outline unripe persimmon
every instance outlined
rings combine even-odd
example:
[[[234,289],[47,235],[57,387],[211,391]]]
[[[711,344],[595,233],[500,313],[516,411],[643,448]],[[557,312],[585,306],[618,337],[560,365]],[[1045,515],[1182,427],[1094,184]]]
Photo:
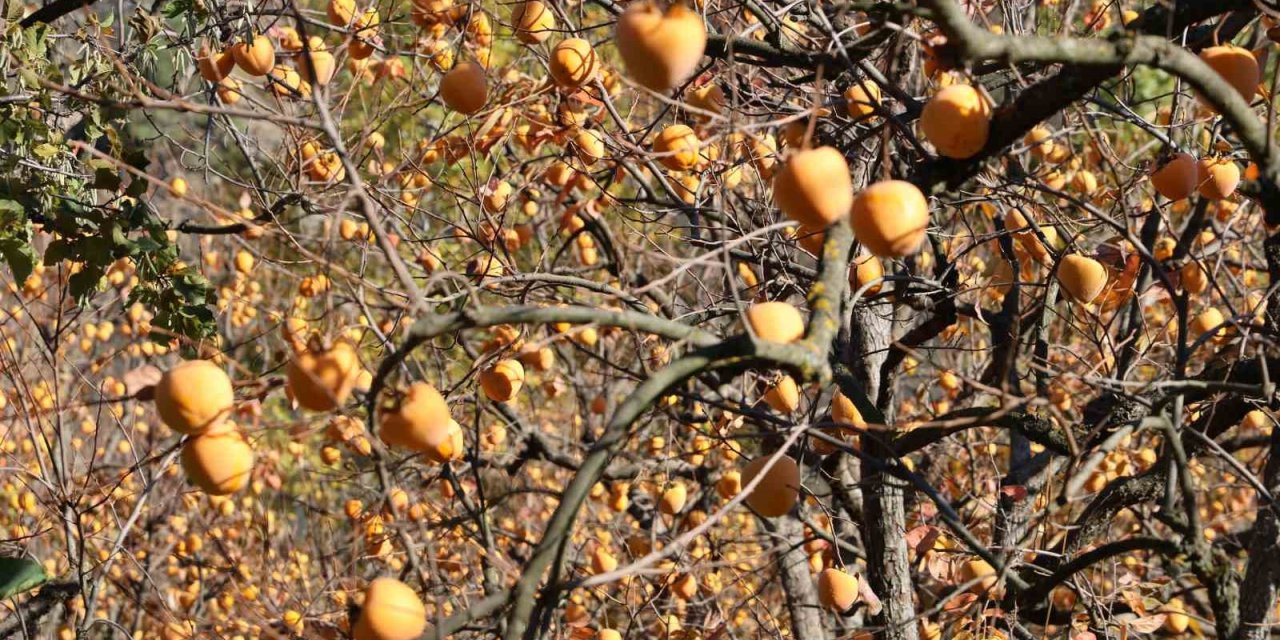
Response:
[[[745,497],[745,502],[758,513],[765,517],[778,517],[786,514],[795,506],[799,499],[800,477],[800,468],[794,459],[783,454],[764,475],[760,483]],[[741,480],[743,488],[748,486],[763,470],[773,455],[763,455],[750,462],[743,468]]]
[[[209,495],[221,496],[233,493],[247,485],[251,477],[254,461],[254,455],[252,449],[244,437],[233,425],[225,424],[190,438],[182,447],[181,464],[189,480]]]
[[[1250,50],[1238,46],[1228,45],[1209,47],[1201,51],[1200,56],[1201,60],[1210,67],[1241,95],[1248,102],[1252,102],[1257,92],[1257,88],[1261,80],[1261,74],[1257,59]],[[1202,104],[1206,103],[1202,96],[1198,96]]]
[[[674,171],[686,171],[695,167],[699,159],[699,150],[701,143],[695,132],[688,126],[679,124],[669,126],[662,130],[654,140],[652,146],[652,151],[660,156],[659,160],[663,166]]]
[[[746,310],[746,319],[755,335],[760,339],[767,342],[784,343],[794,342],[803,337],[805,329],[804,319],[799,311],[793,306],[784,302],[773,301],[753,304]]]
[[[1186,198],[1195,192],[1198,182],[1198,167],[1196,159],[1188,153],[1178,153],[1152,173],[1151,178],[1152,185],[1156,192],[1172,201],[1178,201]]]
[[[162,421],[175,431],[185,434],[196,434],[216,426],[228,417],[233,409],[235,400],[231,380],[221,367],[207,360],[192,360],[183,362],[171,368],[162,375],[154,390],[156,409]]]
[[[1105,267],[1096,260],[1077,254],[1064,256],[1058,268],[1057,276],[1063,290],[1075,301],[1082,304],[1092,302],[1105,288],[1108,281],[1108,275]]]
[[[467,61],[455,65],[441,80],[439,92],[441,98],[449,108],[464,114],[472,114],[482,110],[487,100],[488,87],[484,68],[476,62]]]
[[[923,109],[920,120],[920,127],[924,136],[935,148],[940,155],[956,159],[966,159],[974,156],[986,145],[989,133],[991,114],[990,105],[978,90],[968,85],[957,84],[946,87],[933,96]]]
[[[701,16],[681,2],[674,3],[663,13],[651,0],[642,0],[629,4],[617,21],[615,39],[627,73],[640,84],[656,92],[663,93],[687,81],[697,69],[706,47],[707,38],[706,29]]]
[[[497,362],[492,366],[480,373],[479,380],[482,389],[487,397],[494,402],[508,402],[514,398],[522,387],[525,377],[524,369],[518,360],[505,359]]]
[[[838,569],[830,568],[820,572],[817,581],[817,587],[819,602],[825,607],[837,613],[841,613],[849,610],[857,599],[859,594],[858,588],[859,584],[858,578]]]
[[[802,150],[792,154],[774,178],[773,185],[774,201],[783,213],[803,226],[812,229],[824,229],[849,214],[854,199],[851,176],[848,164],[843,155],[833,147],[825,146],[814,149]]]
[[[881,257],[900,257],[913,254],[918,251],[925,237],[929,222],[928,202],[921,191],[912,183],[898,180],[876,182],[859,193],[852,205],[851,223],[856,238],[871,254]]]
[[[298,354],[289,364],[286,371],[288,388],[300,406],[311,411],[324,412],[333,410],[347,401],[362,369],[355,348],[346,342],[338,342],[330,349],[323,351],[305,351]]]
[[[1209,158],[1201,158],[1197,165],[1197,190],[1202,197],[1214,200],[1220,200],[1230,197],[1235,191],[1241,179],[1241,173],[1238,165],[1229,158]]]
[[[556,26],[555,14],[552,9],[539,0],[528,0],[516,5],[511,16],[511,20],[517,39],[526,44],[535,44],[545,41],[552,33]]]
[[[255,35],[251,41],[239,41],[231,44],[230,52],[238,66],[247,74],[260,77],[268,75],[275,66],[276,59],[275,50],[269,38],[264,35]]]
[[[589,42],[580,38],[569,38],[558,43],[551,52],[549,62],[550,73],[558,86],[568,89],[576,89],[591,81],[597,76],[599,61],[596,53]]]
[[[381,577],[372,581],[366,589],[364,602],[353,630],[354,640],[411,640],[421,635],[426,627],[426,610],[420,598],[409,586],[393,578]]]

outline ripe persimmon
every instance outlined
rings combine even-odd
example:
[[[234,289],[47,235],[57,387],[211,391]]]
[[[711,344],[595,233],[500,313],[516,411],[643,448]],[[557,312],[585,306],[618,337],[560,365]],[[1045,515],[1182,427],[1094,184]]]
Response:
[[[824,229],[840,219],[849,215],[854,199],[851,176],[848,163],[842,154],[833,147],[825,146],[814,149],[802,150],[791,154],[781,170],[776,173],[773,182],[774,201],[785,215],[811,229]]]
[[[1082,304],[1091,302],[1099,296],[1106,287],[1108,280],[1108,274],[1106,268],[1096,260],[1077,254],[1071,254],[1064,257],[1059,265],[1057,275],[1063,290],[1075,301]]]
[[[175,431],[185,434],[196,434],[217,426],[229,416],[235,404],[234,390],[230,379],[222,368],[208,360],[190,360],[181,363],[171,368],[162,375],[154,390],[156,409],[162,421]]]
[[[407,585],[393,578],[381,577],[372,581],[366,589],[359,617],[353,629],[354,640],[411,640],[421,635],[426,627],[426,609],[418,595]]]
[[[487,102],[488,88],[484,67],[475,62],[467,61],[455,65],[441,80],[439,92],[442,99],[449,108],[464,114],[472,114],[481,110]]]
[[[1174,201],[1183,200],[1195,192],[1198,184],[1198,165],[1196,159],[1188,153],[1178,153],[1152,173],[1151,178],[1152,185],[1156,192],[1168,199]]]
[[[236,64],[246,73],[252,76],[267,76],[276,65],[276,55],[274,47],[269,38],[263,35],[257,35],[248,41],[237,41],[231,45],[230,52]]]
[[[615,37],[618,49],[628,74],[640,84],[656,92],[665,92],[687,81],[697,69],[706,47],[707,37],[702,17],[681,2],[675,2],[664,13],[650,0],[641,0],[629,4],[617,22]]]
[[[986,144],[990,129],[991,109],[985,97],[976,89],[969,85],[957,84],[946,87],[933,96],[923,109],[920,120],[920,127],[924,136],[935,148],[940,155],[956,159],[965,159],[975,156]]]
[[[519,360],[505,359],[497,362],[480,373],[479,382],[487,398],[495,402],[508,402],[516,396],[524,383],[525,375],[524,369]]]
[[[252,448],[237,428],[229,422],[190,438],[182,447],[181,464],[189,480],[209,495],[220,496],[231,494],[243,488],[250,480],[254,463],[254,454]]]
[[[581,38],[569,38],[558,43],[551,52],[549,62],[550,73],[556,84],[565,89],[577,89],[597,77],[599,63],[596,53],[589,42]]]
[[[819,575],[817,581],[817,589],[819,601],[823,606],[835,612],[840,613],[849,610],[857,599],[859,594],[858,586],[859,586],[858,578],[838,569],[830,568],[822,571]]]
[[[753,304],[746,310],[746,319],[754,334],[760,339],[767,342],[786,343],[794,342],[804,336],[805,327],[804,319],[798,310],[793,306],[784,302],[774,301]]]
[[[918,251],[925,237],[929,222],[928,202],[921,191],[912,183],[896,180],[876,182],[858,194],[853,203],[851,221],[856,239],[872,254],[881,257],[899,257],[913,254]]]
[[[345,403],[350,396],[361,370],[359,359],[354,347],[345,341],[339,341],[328,350],[306,351],[299,353],[290,362],[286,370],[288,388],[300,406],[311,411],[323,412],[330,411]]]
[[[784,454],[766,471],[762,471],[773,455],[763,455],[753,460],[743,468],[741,478],[742,486],[746,488],[761,472],[765,474],[760,482],[745,498],[745,502],[758,513],[765,517],[778,517],[786,514],[795,506],[799,499],[800,479],[800,468],[794,459]]]

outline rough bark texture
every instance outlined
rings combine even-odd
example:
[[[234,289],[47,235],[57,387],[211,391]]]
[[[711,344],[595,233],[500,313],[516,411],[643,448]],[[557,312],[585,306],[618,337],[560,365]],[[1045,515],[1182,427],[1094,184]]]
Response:
[[[1250,640],[1260,640],[1270,637],[1270,623],[1274,622],[1272,612],[1280,590],[1280,524],[1275,506],[1270,504],[1266,496],[1257,495],[1258,511],[1250,542],[1248,560],[1240,598],[1240,627],[1235,637]],[[1273,497],[1280,493],[1280,430],[1272,428],[1270,452],[1261,481]],[[1274,283],[1280,275],[1280,233],[1268,239],[1265,248],[1269,272]],[[1280,316],[1274,296],[1267,310],[1270,325],[1275,326]]]
[[[906,544],[906,483],[881,472],[864,469],[863,528],[867,557],[868,578],[874,591],[882,601],[883,609],[873,622],[885,630],[877,636],[890,640],[917,640],[918,634],[908,551]],[[853,310],[851,328],[851,356],[850,369],[864,386],[868,397],[879,399],[878,405],[888,421],[892,420],[892,392],[880,378],[881,367],[887,355],[892,333],[892,317],[885,314],[885,310],[861,306]],[[883,456],[892,455],[883,438],[866,437],[862,445],[870,455]]]
[[[815,583],[809,569],[808,557],[800,543],[804,538],[804,528],[802,523],[794,517],[785,516],[769,524],[778,541],[776,559],[790,618],[793,638],[821,640],[830,637],[824,625],[823,611],[818,600]]]

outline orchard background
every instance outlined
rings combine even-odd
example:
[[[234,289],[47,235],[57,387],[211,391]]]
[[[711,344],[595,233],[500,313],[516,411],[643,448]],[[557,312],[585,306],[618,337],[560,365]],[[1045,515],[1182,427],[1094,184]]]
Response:
[[[1270,637],[1280,588],[1280,431],[1273,430],[1280,370],[1280,156],[1274,100],[1280,8],[1265,0],[894,0],[506,1],[225,0],[0,0],[0,322],[0,638],[324,638],[825,639]]]

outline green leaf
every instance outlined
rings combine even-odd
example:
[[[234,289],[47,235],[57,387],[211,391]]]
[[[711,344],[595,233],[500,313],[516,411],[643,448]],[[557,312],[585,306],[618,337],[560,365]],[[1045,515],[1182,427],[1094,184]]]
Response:
[[[47,582],[49,578],[41,564],[32,560],[21,558],[0,558],[0,599],[6,599],[31,590]]]
[[[59,153],[58,147],[49,143],[43,143],[36,146],[31,151],[39,158],[47,160],[55,156]]]

